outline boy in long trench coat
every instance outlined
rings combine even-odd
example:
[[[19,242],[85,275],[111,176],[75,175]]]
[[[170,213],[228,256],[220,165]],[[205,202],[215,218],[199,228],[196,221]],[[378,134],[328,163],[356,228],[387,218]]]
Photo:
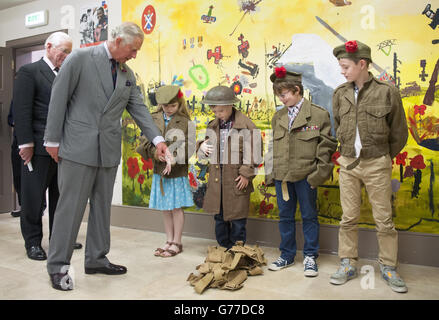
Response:
[[[207,126],[206,139],[197,143],[199,147],[199,157],[209,156],[209,179],[205,198],[203,204],[203,211],[217,213],[214,217],[216,238],[219,245],[228,249],[232,247],[237,241],[246,241],[246,224],[249,211],[250,195],[254,190],[252,181],[256,174],[257,165],[253,156],[253,141],[258,141],[256,147],[262,149],[260,133],[255,124],[246,116],[234,107],[234,103],[239,102],[231,88],[224,86],[217,86],[210,89],[201,103],[209,105],[216,116]]]

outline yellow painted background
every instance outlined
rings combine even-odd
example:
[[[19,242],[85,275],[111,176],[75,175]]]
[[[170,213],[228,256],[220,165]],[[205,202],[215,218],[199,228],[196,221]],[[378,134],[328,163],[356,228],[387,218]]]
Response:
[[[434,45],[431,41],[439,38],[439,27],[434,30],[428,25],[432,20],[421,14],[428,2],[435,12],[439,6],[439,1],[400,1],[396,0],[380,1],[352,0],[352,5],[337,7],[328,0],[298,1],[262,0],[256,5],[256,9],[243,17],[244,12],[240,10],[241,1],[236,0],[206,1],[164,0],[158,1],[122,0],[122,21],[132,21],[142,26],[142,13],[147,5],[152,5],[156,13],[156,24],[153,32],[145,37],[145,41],[135,60],[130,61],[129,65],[139,76],[145,88],[152,82],[160,81],[169,85],[175,75],[184,78],[182,92],[190,91],[192,95],[186,98],[191,101],[193,94],[199,102],[205,91],[217,84],[231,85],[223,78],[227,74],[232,78],[243,74],[237,64],[241,56],[236,48],[240,43],[237,38],[242,33],[250,45],[249,56],[244,60],[259,65],[260,70],[256,80],[249,77],[250,83],[256,82],[257,87],[252,89],[252,94],[243,93],[238,97],[244,102],[255,98],[268,100],[267,108],[273,113],[275,107],[269,78],[273,70],[265,66],[266,54],[272,51],[272,45],[289,45],[294,34],[306,33],[319,35],[329,46],[334,47],[343,43],[315,19],[317,15],[348,40],[358,39],[371,47],[373,61],[393,76],[393,56],[394,52],[402,63],[398,65],[402,90],[410,81],[416,81],[425,92],[436,62],[439,58],[439,44]],[[408,159],[421,154],[428,168],[422,170],[422,183],[418,198],[412,198],[410,192],[413,186],[413,178],[406,178],[400,189],[395,195],[395,223],[400,230],[434,233],[439,233],[439,152],[419,146],[410,135],[408,143],[404,150],[408,152]],[[331,196],[319,191],[320,222],[337,225],[341,214],[337,194],[331,189]],[[209,74],[210,82],[208,88],[199,91],[188,75],[189,68],[199,64],[203,65]],[[250,216],[277,219],[277,209],[275,199],[271,198],[274,208],[268,215],[259,215],[258,210],[261,194],[252,198],[254,209]],[[414,105],[422,104],[423,94],[402,99],[407,116],[412,116]],[[438,92],[433,106],[428,106],[420,121],[429,117],[434,121],[439,118]],[[220,67],[211,60],[207,60],[207,51],[221,45],[223,57]],[[374,227],[366,195],[364,195],[364,205],[362,209],[363,226]],[[213,5],[212,16],[216,17],[216,22],[208,24],[201,20],[201,15],[207,15],[209,5]],[[380,42],[395,39],[388,55],[378,49]],[[428,76],[426,82],[419,79],[421,58],[427,61],[426,72]],[[133,148],[124,144],[124,163],[128,157],[140,156],[133,153]],[[433,186],[433,204],[435,211],[431,213],[428,189]],[[124,190],[124,204],[139,205],[131,196],[127,198]],[[337,186],[338,175],[335,168],[333,178],[327,185]],[[434,165],[435,179],[431,184],[430,159]],[[399,179],[399,166],[394,165],[393,179]],[[124,164],[124,184],[131,184],[132,180],[126,177]],[[192,36],[195,40],[195,48],[189,48]],[[203,36],[202,46],[198,47],[198,36]],[[255,179],[255,188],[263,178]],[[378,72],[371,67],[371,72],[378,77]],[[188,48],[182,49],[185,38]],[[333,207],[339,208],[331,213]],[[230,35],[236,26],[236,31]],[[139,191],[134,187],[134,193]]]

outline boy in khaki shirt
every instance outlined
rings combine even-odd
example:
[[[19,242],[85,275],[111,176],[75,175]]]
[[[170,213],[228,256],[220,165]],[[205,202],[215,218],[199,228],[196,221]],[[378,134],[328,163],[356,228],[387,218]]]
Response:
[[[287,71],[284,67],[276,68],[270,78],[273,83],[273,91],[285,107],[275,113],[272,120],[273,140],[273,171],[266,176],[266,185],[275,185],[279,215],[279,229],[281,240],[279,248],[281,252],[280,257],[269,266],[269,270],[277,271],[286,267],[293,265],[296,253],[296,236],[295,215],[298,201],[299,202],[303,228],[304,240],[303,257],[304,275],[308,277],[314,277],[318,275],[317,259],[319,254],[319,226],[316,203],[317,197],[317,187],[325,182],[330,176],[333,169],[331,157],[337,146],[336,140],[331,135],[331,125],[328,111],[312,103],[303,97],[303,86],[301,80],[301,74]]]
[[[408,292],[404,282],[396,272],[398,243],[397,232],[392,221],[391,192],[392,158],[396,156],[406,144],[408,135],[406,119],[400,95],[397,88],[392,85],[374,78],[368,70],[368,66],[372,62],[370,48],[359,41],[349,41],[335,48],[333,52],[339,61],[341,72],[348,81],[336,89],[333,96],[333,108],[336,136],[340,143],[340,158],[337,160],[340,164],[339,184],[340,188],[340,199],[343,212],[339,233],[339,253],[341,264],[337,272],[331,276],[330,283],[340,285],[357,276],[358,244],[358,222],[360,217],[361,195],[361,185],[365,185],[372,208],[373,215],[376,225],[379,248],[379,263],[382,276],[392,289],[397,292]]]

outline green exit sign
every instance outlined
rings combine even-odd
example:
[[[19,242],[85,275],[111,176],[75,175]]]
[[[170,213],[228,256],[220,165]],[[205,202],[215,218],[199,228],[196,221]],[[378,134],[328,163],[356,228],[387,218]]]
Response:
[[[41,26],[49,24],[48,23],[48,13],[47,9],[42,11],[36,12],[29,14],[28,13],[25,17],[25,26],[28,28],[32,28]]]

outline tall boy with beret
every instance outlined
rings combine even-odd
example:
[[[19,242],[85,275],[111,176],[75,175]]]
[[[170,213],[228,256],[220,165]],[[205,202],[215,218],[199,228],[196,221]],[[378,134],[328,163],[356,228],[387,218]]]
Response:
[[[303,225],[304,241],[303,253],[304,257],[304,276],[313,277],[318,275],[317,259],[319,250],[319,225],[316,206],[317,194],[317,187],[325,182],[329,177],[333,169],[331,157],[337,146],[336,140],[331,136],[331,126],[329,113],[323,108],[312,103],[303,97],[303,86],[301,80],[301,74],[287,71],[284,67],[276,68],[270,78],[273,83],[273,90],[285,107],[275,113],[272,120],[273,140],[273,172],[266,176],[266,185],[275,185],[279,214],[279,228],[281,239],[280,248],[281,256],[269,266],[269,270],[276,271],[284,268],[293,265],[296,253],[295,222],[295,217],[297,202],[299,202]]]
[[[348,81],[335,89],[333,97],[333,110],[336,135],[340,143],[340,158],[337,160],[340,164],[339,184],[340,188],[340,199],[343,212],[339,233],[339,253],[341,264],[337,272],[331,276],[330,283],[340,285],[357,276],[358,244],[358,222],[360,217],[361,195],[361,187],[363,183],[368,193],[376,226],[379,249],[379,261],[382,277],[395,292],[408,292],[404,282],[396,272],[398,243],[397,232],[392,221],[391,190],[392,158],[396,156],[406,144],[408,132],[404,110],[398,89],[389,83],[378,80],[367,70],[371,61],[371,49],[359,41],[349,41],[333,49],[333,53],[339,61],[341,72]]]

